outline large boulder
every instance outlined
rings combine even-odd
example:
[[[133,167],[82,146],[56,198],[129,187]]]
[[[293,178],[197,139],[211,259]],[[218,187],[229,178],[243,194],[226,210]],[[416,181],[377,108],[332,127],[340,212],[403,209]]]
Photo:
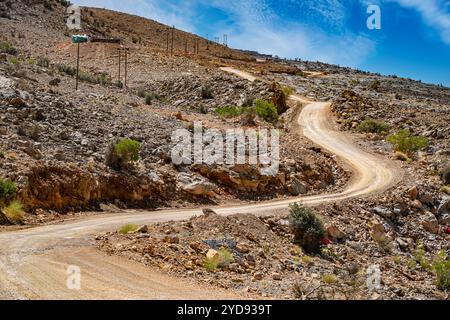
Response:
[[[185,192],[195,196],[199,196],[208,197],[213,195],[217,188],[216,185],[207,181],[203,178],[199,176],[193,174],[185,173],[180,173],[177,180],[177,184],[180,189]]]

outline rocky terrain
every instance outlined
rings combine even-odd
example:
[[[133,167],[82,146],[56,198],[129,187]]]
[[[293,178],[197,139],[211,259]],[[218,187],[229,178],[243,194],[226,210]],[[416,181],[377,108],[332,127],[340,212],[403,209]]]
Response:
[[[130,46],[128,89],[116,88],[117,44],[89,43],[81,46],[81,66],[82,79],[79,92],[74,90],[73,68],[76,57],[76,46],[72,45],[64,21],[64,6],[54,1],[51,7],[40,1],[7,2],[2,4],[8,8],[8,17],[1,18],[1,23],[9,32],[2,35],[2,52],[0,57],[2,158],[0,171],[3,179],[10,179],[17,184],[19,199],[28,211],[37,215],[27,215],[24,220],[32,223],[45,221],[45,210],[52,210],[47,216],[90,209],[99,210],[102,204],[113,204],[119,207],[135,207],[188,206],[195,203],[219,204],[231,200],[259,200],[335,189],[346,182],[347,175],[329,155],[302,143],[296,130],[291,130],[291,122],[283,119],[276,125],[255,118],[246,126],[271,128],[275,126],[281,130],[282,156],[281,173],[276,177],[264,177],[253,166],[173,166],[170,156],[172,145],[171,136],[174,130],[184,128],[192,129],[193,121],[201,121],[206,128],[216,128],[223,131],[230,128],[241,127],[241,118],[224,119],[215,110],[219,107],[233,106],[238,107],[259,98],[271,99],[274,93],[270,85],[262,82],[251,83],[219,71],[212,62],[233,51],[223,46],[192,57],[183,55],[167,56],[156,43],[132,41],[136,34],[109,22],[118,15],[110,11],[83,9],[83,30],[94,37],[121,37],[123,45]],[[116,171],[105,164],[108,148],[113,141],[122,137],[141,142],[140,158],[131,171]],[[244,62],[252,58],[237,52],[227,58]],[[184,37],[174,38],[177,46],[195,36],[182,33]],[[150,29],[159,34],[157,22],[147,22]],[[292,110],[282,117],[288,119],[296,110]],[[120,19],[135,19],[141,18],[122,15]],[[107,26],[108,32],[104,31],[98,24]]]
[[[174,30],[174,54],[168,54],[166,44],[168,28],[156,22],[106,10],[83,8],[83,32],[93,37],[118,38],[130,49],[127,88],[118,79],[118,44],[90,43],[81,45],[81,69],[83,75],[79,90],[75,91],[73,69],[76,62],[76,46],[70,43],[70,32],[65,25],[64,6],[58,1],[23,0],[19,1],[0,1],[0,25],[3,31],[0,35],[0,176],[3,181],[13,181],[17,188],[17,197],[25,211],[23,219],[15,222],[0,210],[1,231],[12,230],[14,224],[30,226],[97,212],[114,212],[129,208],[154,209],[238,204],[303,195],[325,194],[342,189],[352,177],[344,164],[300,135],[297,118],[303,105],[285,100],[291,91],[316,101],[333,101],[332,110],[338,128],[351,134],[362,149],[396,161],[405,173],[397,186],[383,193],[314,208],[324,222],[326,231],[320,252],[308,253],[294,242],[287,214],[266,217],[238,214],[224,218],[208,210],[201,216],[185,221],[142,226],[124,226],[125,230],[98,234],[95,241],[99,249],[111,255],[120,255],[172,275],[239,292],[248,292],[264,297],[288,299],[449,299],[448,292],[436,285],[436,260],[440,253],[448,263],[450,232],[450,89],[394,76],[388,77],[316,62],[269,59],[262,62],[249,53],[214,44],[192,34]],[[205,129],[262,128],[280,130],[281,173],[274,177],[261,175],[255,166],[197,165],[173,165],[170,155],[173,145],[170,137],[175,129],[192,130],[195,121],[201,121]],[[124,171],[108,165],[112,144],[122,137],[140,142],[139,159]],[[248,113],[227,118],[219,113],[222,107],[242,108],[254,104],[256,99],[273,101],[280,112],[279,121],[269,122]],[[413,136],[427,139],[427,145],[411,152],[395,150],[389,138],[406,128]],[[218,69],[223,66],[232,66],[261,76],[265,81],[248,82]],[[377,264],[383,276],[380,289],[370,291],[367,286],[368,271]],[[193,45],[199,42],[199,54],[194,54]],[[222,260],[216,265],[210,262],[220,256]]]

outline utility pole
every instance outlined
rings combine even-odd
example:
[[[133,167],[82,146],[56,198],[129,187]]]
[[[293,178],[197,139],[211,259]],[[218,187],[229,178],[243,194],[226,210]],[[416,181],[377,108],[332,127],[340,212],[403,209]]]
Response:
[[[76,80],[76,91],[78,91],[79,75],[79,71],[80,55],[80,43],[77,43],[77,63]]]
[[[169,56],[169,34],[170,32],[168,27],[166,37],[166,55]]]
[[[171,32],[171,56],[173,56],[174,52],[174,36],[175,26],[173,26]]]
[[[226,47],[228,47],[228,36],[229,35],[225,34],[223,36],[223,45]]]
[[[118,83],[117,83],[120,89],[121,87],[121,47],[119,47],[118,50],[119,65],[118,68]]]
[[[125,56],[125,78],[124,87],[127,88],[127,84],[128,68],[128,53],[130,49],[128,48],[124,48]]]
[[[72,42],[73,44],[77,44],[77,61],[76,80],[76,90],[78,90],[79,80],[79,75],[80,55],[80,43],[84,43],[88,42],[89,39],[87,35],[73,35],[72,38]]]

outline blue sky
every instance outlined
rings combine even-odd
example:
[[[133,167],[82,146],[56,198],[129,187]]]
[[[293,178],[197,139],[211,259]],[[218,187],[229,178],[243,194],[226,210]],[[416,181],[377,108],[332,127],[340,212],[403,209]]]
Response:
[[[176,27],[184,30],[211,37],[228,34],[230,47],[255,50],[285,57],[327,62],[385,74],[395,74],[432,83],[443,84],[450,87],[450,0],[203,0],[72,0],[75,4],[111,9],[147,17]],[[379,5],[381,12],[381,30],[368,30],[366,22],[369,17],[367,10],[369,4]]]

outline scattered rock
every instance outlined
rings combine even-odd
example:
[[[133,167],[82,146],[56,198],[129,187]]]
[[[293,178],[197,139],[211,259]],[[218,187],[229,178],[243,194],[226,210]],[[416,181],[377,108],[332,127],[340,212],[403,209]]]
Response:
[[[439,223],[435,215],[430,212],[424,212],[426,213],[422,216],[421,221],[422,225],[426,231],[436,234],[440,233],[439,232]]]

